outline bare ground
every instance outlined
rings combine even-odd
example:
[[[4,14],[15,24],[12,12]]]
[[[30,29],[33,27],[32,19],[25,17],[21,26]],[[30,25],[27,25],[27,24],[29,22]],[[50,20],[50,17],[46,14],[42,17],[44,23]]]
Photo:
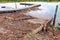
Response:
[[[55,35],[54,37],[52,30],[51,32],[51,28],[48,29],[48,32],[44,32],[40,31],[41,32],[34,35],[29,39],[30,38],[24,38],[26,39],[22,38],[28,33],[29,33],[34,29],[38,28],[40,25],[38,24],[32,24],[25,21],[28,19],[32,19],[32,17],[24,15],[23,16],[23,12],[19,13],[19,12],[15,13],[12,14],[10,13],[8,14],[9,13],[1,14],[0,15],[0,40],[56,40],[60,40],[60,29],[59,31],[56,27]],[[49,31],[49,29],[50,29],[50,30]],[[31,38],[32,38],[33,39],[31,39]]]

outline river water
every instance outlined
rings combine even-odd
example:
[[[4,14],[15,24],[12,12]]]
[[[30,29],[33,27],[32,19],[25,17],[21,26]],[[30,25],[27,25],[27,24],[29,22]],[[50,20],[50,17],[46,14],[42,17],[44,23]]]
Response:
[[[56,21],[56,25],[57,27],[58,23],[60,23],[60,2],[23,2],[25,3],[29,3],[36,4],[40,4],[42,5],[38,8],[40,9],[44,9],[42,11],[40,10],[28,12],[31,14],[28,14],[34,17],[38,16],[36,17],[40,18],[41,16],[45,18],[46,17],[47,18],[51,17],[49,18],[53,18],[55,11],[56,5],[58,5],[59,7],[58,8],[58,12]],[[16,9],[15,6],[15,5],[14,1],[13,3],[0,3],[0,11],[1,9],[3,11],[4,10],[8,9],[6,10],[15,9]],[[18,4],[17,5],[17,10],[18,9],[22,8],[21,9],[25,7],[24,5],[20,5],[20,2],[15,3]],[[1,7],[2,6],[6,6],[8,8],[2,9]]]

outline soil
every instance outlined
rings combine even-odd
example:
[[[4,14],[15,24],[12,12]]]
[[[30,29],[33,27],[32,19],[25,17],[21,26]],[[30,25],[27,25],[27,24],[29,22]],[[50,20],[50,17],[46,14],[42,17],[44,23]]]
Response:
[[[53,33],[51,26],[50,28],[49,26],[47,31],[44,30],[43,32],[42,30],[35,34],[29,33],[31,34],[25,35],[23,40],[60,40],[60,31],[59,27],[54,28],[54,32]]]
[[[56,27],[54,31],[55,32],[53,32],[51,27],[49,27],[47,32],[45,31],[42,32],[41,30],[41,32],[36,34],[38,36],[40,36],[38,37],[42,40],[60,40],[60,30]]]
[[[16,13],[4,13],[4,14],[0,14],[0,40],[25,40],[23,38],[26,34],[30,33],[32,30],[38,28],[40,26],[39,24],[31,24],[31,23],[26,22],[26,20],[28,20],[28,19],[32,19],[32,17],[29,16],[23,15],[24,13],[23,12],[19,13],[19,12],[16,12]],[[60,40],[60,30],[57,29],[56,27],[56,31],[54,31],[55,36],[53,35],[53,32],[51,31],[51,28],[48,29],[48,32],[43,32],[41,31],[34,36],[32,37],[34,38],[36,36],[38,39],[34,39],[34,40],[38,40],[39,39],[39,40]],[[31,40],[33,40],[32,38]],[[50,30],[49,29],[50,29]]]
[[[4,13],[0,14],[0,40],[22,40],[24,35],[30,32],[34,29],[38,27],[40,25],[37,25],[31,24],[25,21],[25,20],[30,19],[32,19],[32,17],[24,15],[25,12],[20,11],[22,12],[18,13],[20,12],[12,13]]]

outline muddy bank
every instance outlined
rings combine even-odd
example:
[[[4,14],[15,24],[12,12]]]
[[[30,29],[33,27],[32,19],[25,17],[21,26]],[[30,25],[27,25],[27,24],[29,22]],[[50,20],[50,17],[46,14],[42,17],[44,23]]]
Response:
[[[28,19],[32,19],[32,17],[24,15],[26,12],[25,10],[24,12],[22,11],[19,12],[10,13],[6,13],[0,14],[0,40],[22,40],[24,35],[30,32],[34,29],[40,26],[41,25],[36,24],[35,26],[35,24],[31,24],[25,21]]]

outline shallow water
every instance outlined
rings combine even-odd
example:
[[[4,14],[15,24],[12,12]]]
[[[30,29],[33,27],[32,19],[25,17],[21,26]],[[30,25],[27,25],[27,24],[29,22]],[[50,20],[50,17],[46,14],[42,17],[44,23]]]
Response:
[[[60,23],[60,2],[58,3],[49,3],[45,5],[46,9],[47,7],[48,9],[49,10],[52,17],[54,16],[55,12],[56,5],[58,5],[59,7],[58,8],[58,12],[56,21],[56,25],[57,27],[59,22]],[[48,14],[47,16],[49,16]]]
[[[60,2],[53,2],[55,3],[51,2],[47,3],[49,2],[32,2],[31,3],[36,4],[40,4],[42,5],[38,8],[43,9],[45,9],[44,13],[43,10],[41,13],[41,10],[33,11],[30,12],[32,16],[37,16],[38,18],[42,18],[40,16],[44,17],[49,18],[50,17],[51,18],[52,17],[53,18],[55,11],[56,5],[59,5],[58,10],[58,12],[56,22],[56,26],[59,22],[60,24]],[[1,11],[1,6],[7,6],[6,10],[7,9],[16,9],[15,7],[15,3],[0,3],[0,9]],[[24,5],[20,5],[20,3],[16,3],[17,5],[17,9],[23,8],[26,7]],[[25,2],[25,3],[29,3],[31,2]],[[2,10],[4,10],[3,8]],[[37,13],[37,14],[36,15],[36,13]],[[44,16],[42,16],[42,15],[43,15]]]
[[[40,10],[33,12],[35,11],[29,13],[31,14],[28,15],[32,15],[32,16],[40,18],[40,17],[43,18],[53,18],[54,17],[56,5],[58,5],[59,7],[58,8],[58,12],[56,21],[56,25],[57,27],[59,22],[60,23],[60,2],[53,2],[55,3],[51,2],[47,3],[49,2],[42,2],[40,3],[42,6],[38,8],[43,9],[43,12],[40,11],[42,10],[38,11]],[[36,4],[36,3],[35,2],[35,4]],[[38,4],[39,4],[39,3],[38,2]]]
[[[58,12],[56,22],[57,27],[59,22],[60,23],[60,3],[58,4],[59,3],[53,4],[52,3],[49,5],[47,5],[47,7],[49,10],[52,16],[52,13],[54,17],[56,5],[58,5],[59,7],[58,8]]]

